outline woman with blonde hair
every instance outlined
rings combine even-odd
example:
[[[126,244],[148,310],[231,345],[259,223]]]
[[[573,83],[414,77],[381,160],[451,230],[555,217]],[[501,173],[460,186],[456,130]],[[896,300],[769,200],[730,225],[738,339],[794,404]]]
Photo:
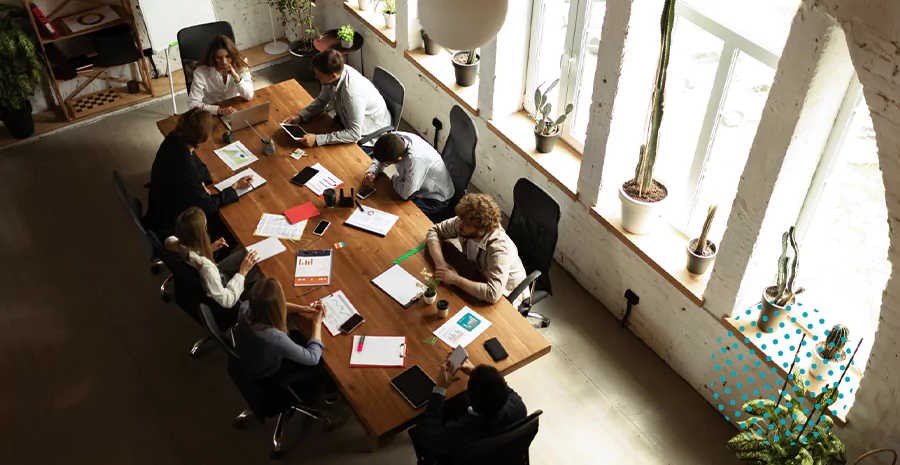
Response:
[[[217,265],[212,254],[219,249],[228,246],[224,239],[219,239],[214,242],[210,241],[207,229],[207,220],[203,210],[197,207],[190,207],[177,217],[175,227],[175,235],[165,240],[165,247],[179,254],[198,271],[203,289],[207,296],[223,308],[231,308],[237,305],[244,290],[246,280],[251,282],[259,278],[258,271],[254,268],[258,260],[256,251],[247,253],[243,248],[234,252]]]
[[[191,85],[188,102],[189,108],[199,107],[214,115],[227,115],[235,112],[234,107],[218,107],[215,103],[239,96],[248,101],[253,98],[254,93],[248,61],[238,49],[232,40],[223,34],[215,37],[209,46],[204,58],[193,72],[193,81]]]

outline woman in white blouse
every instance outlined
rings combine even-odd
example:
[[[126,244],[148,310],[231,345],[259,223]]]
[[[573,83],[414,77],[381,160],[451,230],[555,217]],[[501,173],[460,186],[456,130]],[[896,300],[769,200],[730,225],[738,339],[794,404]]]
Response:
[[[207,230],[206,214],[199,207],[190,207],[177,217],[175,227],[175,235],[166,239],[165,244],[166,248],[179,254],[199,272],[202,287],[208,297],[224,308],[231,308],[238,304],[245,287],[245,282],[252,282],[259,278],[258,270],[253,269],[258,260],[256,251],[247,252],[243,249],[234,252],[217,265],[213,258],[213,252],[227,245],[222,237],[211,243]]]
[[[226,115],[236,112],[234,108],[214,105],[218,102],[239,96],[248,101],[252,99],[254,92],[248,62],[228,36],[219,35],[212,42],[208,48],[204,59],[193,72],[193,80],[189,96],[188,104],[189,108],[200,107],[215,115]]]

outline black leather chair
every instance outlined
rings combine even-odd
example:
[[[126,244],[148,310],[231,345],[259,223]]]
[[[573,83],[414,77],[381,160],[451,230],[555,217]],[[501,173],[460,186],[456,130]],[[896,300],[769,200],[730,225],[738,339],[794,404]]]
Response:
[[[398,129],[402,115],[405,98],[405,88],[401,82],[393,75],[381,67],[376,67],[374,71],[372,82],[384,99],[388,110],[391,116],[391,126],[385,127],[363,137],[357,144],[362,145],[379,137],[384,134]]]
[[[448,206],[445,210],[436,216],[438,222],[454,217],[456,206],[461,198],[465,195],[476,167],[475,149],[478,142],[478,132],[473,119],[460,106],[456,105],[450,110],[450,121],[451,127],[444,147],[440,154],[451,176],[454,185],[455,193]]]
[[[142,203],[132,192],[117,171],[113,171],[113,185],[117,195],[122,203],[125,207],[126,211],[138,230],[140,234],[141,241],[144,246],[150,260],[150,272],[154,274],[158,273],[162,264],[162,260],[156,254],[152,242],[145,229],[143,223],[143,214]],[[163,301],[168,301],[167,288],[173,276],[170,274],[164,281],[160,288],[160,295]]]
[[[219,35],[224,35],[230,38],[234,43],[235,37],[231,24],[225,21],[219,21],[188,27],[180,30],[177,35],[180,56],[184,72],[187,92],[190,93],[191,89],[193,72],[203,59],[210,44],[215,37]]]
[[[539,430],[539,416],[543,413],[540,409],[525,418],[494,435],[464,444],[461,457],[455,462],[460,465],[529,465],[529,447]]]
[[[289,385],[281,385],[254,380],[245,374],[241,365],[241,359],[222,334],[211,309],[206,304],[200,304],[200,318],[212,338],[228,355],[228,374],[250,408],[241,412],[233,421],[233,426],[237,429],[242,429],[247,418],[254,416],[262,425],[267,418],[278,416],[273,436],[273,448],[269,455],[274,459],[279,459],[284,455],[281,449],[284,425],[292,412],[297,412],[322,422],[329,428],[332,424],[330,418],[319,411],[302,405],[302,400]],[[303,375],[291,377],[291,382],[302,382]]]
[[[530,287],[531,297],[519,306],[519,311],[523,316],[539,320],[540,327],[549,327],[550,319],[538,313],[531,312],[532,306],[553,294],[549,273],[558,238],[558,227],[561,216],[559,204],[544,190],[525,177],[516,182],[514,189],[514,204],[506,232],[516,245],[521,259],[528,274],[525,280],[514,289],[507,298],[511,303],[520,296],[524,289]]]

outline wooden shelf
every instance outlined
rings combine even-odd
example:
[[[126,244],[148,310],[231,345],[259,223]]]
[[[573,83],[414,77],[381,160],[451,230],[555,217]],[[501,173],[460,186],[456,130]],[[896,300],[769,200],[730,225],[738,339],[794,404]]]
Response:
[[[135,94],[128,93],[126,88],[122,87],[110,87],[101,91],[74,99],[66,100],[65,104],[73,115],[75,119],[82,119],[113,111],[121,108],[153,98],[153,96],[149,91],[143,90]],[[119,97],[113,102],[80,111],[76,111],[74,102],[104,93],[113,93]]]
[[[60,38],[50,38],[46,37],[46,33],[42,32],[40,36],[42,44],[47,44],[76,37],[92,33],[124,24],[133,24],[133,17],[122,8],[117,5],[110,5],[113,10],[120,18],[114,21],[74,33],[69,32],[61,18],[52,20],[51,23],[60,34]],[[66,17],[77,15],[98,8],[95,7],[88,10],[68,15]]]

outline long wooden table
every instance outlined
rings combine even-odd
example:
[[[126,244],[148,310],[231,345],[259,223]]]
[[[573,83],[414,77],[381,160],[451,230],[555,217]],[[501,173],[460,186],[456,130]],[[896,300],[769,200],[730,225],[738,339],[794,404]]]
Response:
[[[312,249],[331,249],[336,242],[344,242],[346,247],[334,250],[332,284],[304,296],[312,287],[293,287],[295,252],[301,248],[291,241],[282,241],[289,250],[258,265],[265,276],[277,278],[281,282],[288,300],[300,304],[306,304],[341,289],[366,320],[353,334],[407,336],[407,366],[418,365],[435,380],[440,379],[441,369],[434,361],[443,361],[451,349],[439,339],[433,346],[424,342],[445,320],[436,318],[436,308],[420,301],[405,309],[370,282],[391,265],[395,260],[421,244],[432,223],[413,203],[399,198],[386,176],[378,177],[377,193],[360,203],[400,216],[399,220],[386,237],[382,238],[341,224],[353,211],[346,208],[326,208],[323,199],[314,195],[309,189],[290,184],[289,180],[303,168],[318,162],[345,182],[344,188],[359,187],[371,159],[356,145],[337,145],[305,149],[309,156],[296,161],[288,156],[298,146],[277,124],[287,116],[295,114],[312,99],[296,81],[290,80],[257,91],[252,101],[230,100],[224,103],[239,109],[271,101],[270,120],[255,127],[264,137],[273,137],[276,145],[276,155],[263,156],[261,140],[248,128],[234,134],[260,159],[249,166],[266,179],[267,184],[241,197],[240,201],[221,210],[221,216],[236,238],[245,246],[263,239],[252,235],[263,212],[277,214],[310,200],[322,214],[310,220],[300,245],[305,245],[319,219],[331,220],[332,225]],[[324,363],[367,430],[376,448],[380,437],[408,427],[421,411],[412,408],[388,382],[406,368],[349,368],[352,339],[349,335],[332,336],[323,327]],[[451,316],[467,305],[494,324],[467,347],[472,364],[493,364],[506,375],[550,352],[550,344],[504,299],[491,305],[480,302],[457,289],[441,285],[437,298],[450,301]],[[195,151],[207,165],[215,181],[225,179],[235,174],[212,151],[227,145],[221,140],[221,123],[210,139]],[[402,267],[418,278],[423,268],[434,268],[425,249],[400,263]],[[491,337],[498,337],[510,356],[499,363],[493,362],[482,344]],[[326,114],[303,125],[309,132],[322,133],[334,130],[337,126]],[[157,122],[160,132],[167,135],[174,127],[178,117],[173,116]],[[448,389],[448,398],[460,394],[466,387],[465,375]]]

